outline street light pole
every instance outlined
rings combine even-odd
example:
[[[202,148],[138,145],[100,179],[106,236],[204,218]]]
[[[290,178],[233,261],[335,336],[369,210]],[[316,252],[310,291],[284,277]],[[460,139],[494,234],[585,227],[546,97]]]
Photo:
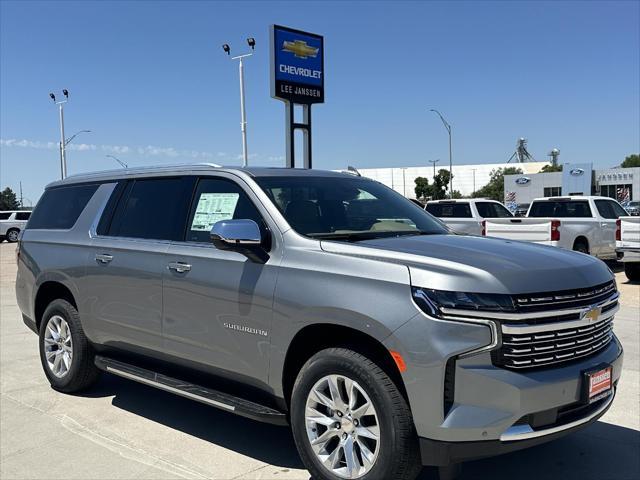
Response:
[[[441,159],[437,159],[435,160],[429,160],[429,162],[433,164],[433,178],[435,182],[436,172],[436,165],[440,160]]]
[[[476,189],[475,177],[476,169],[472,169],[473,175],[473,193],[475,193]]]
[[[233,57],[232,60],[239,60],[239,73],[240,95],[241,123],[242,142],[243,152],[243,167],[248,167],[247,127],[245,100],[244,73],[243,59],[252,56],[254,53],[249,53]],[[252,36],[246,39],[249,46],[253,51],[255,47],[255,40]],[[222,47],[225,53],[229,55],[231,50],[229,44],[224,44]]]
[[[440,118],[443,124],[448,132],[449,138],[449,145],[450,175],[449,187],[450,193],[450,198],[453,198],[453,186],[452,181],[453,177],[452,166],[452,140],[451,125],[447,122],[439,111],[435,109],[430,109],[430,111],[435,112]]]
[[[60,142],[59,146],[60,150],[60,161],[61,179],[65,179],[67,175],[66,154],[66,145],[64,129],[64,105],[68,100],[68,94],[69,94],[67,89],[63,89],[63,93],[65,100],[57,102],[54,94],[52,93],[49,94],[50,97],[59,108],[60,136]]]
[[[113,155],[105,155],[106,157],[111,158],[114,160],[124,168],[128,168],[128,164],[122,161],[118,158]]]

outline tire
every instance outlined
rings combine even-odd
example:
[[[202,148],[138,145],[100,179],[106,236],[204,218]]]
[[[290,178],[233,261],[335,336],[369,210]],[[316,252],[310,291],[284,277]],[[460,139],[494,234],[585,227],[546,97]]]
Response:
[[[83,331],[78,313],[75,307],[66,300],[58,299],[51,302],[46,309],[42,318],[39,331],[39,342],[41,363],[50,385],[56,390],[66,393],[78,392],[88,388],[98,379],[100,372],[94,364],[94,352]],[[56,341],[56,334],[61,338],[59,342]],[[71,338],[65,342],[61,340]],[[63,353],[56,354],[59,350]],[[64,333],[70,331],[70,335]],[[66,372],[60,371],[66,368]]]
[[[20,231],[18,230],[20,229],[9,229],[6,234],[6,240],[10,243],[14,243],[18,241]]]
[[[307,361],[300,371],[294,385],[291,401],[291,423],[295,442],[302,461],[315,480],[340,480],[346,478],[358,478],[364,480],[414,480],[421,471],[421,465],[417,438],[410,409],[405,399],[389,376],[375,363],[368,358],[351,350],[340,348],[330,348],[319,352]],[[353,381],[356,401],[350,406],[335,402],[335,396],[330,393],[328,381],[336,378],[336,384],[341,392],[339,402],[347,402],[347,379]],[[345,450],[350,448],[346,442],[351,442],[354,451],[351,474],[347,467]],[[316,437],[331,438],[321,447],[315,447],[320,453],[316,454],[310,442]],[[306,416],[308,401],[321,415],[308,420]],[[323,464],[319,454],[325,454],[327,462],[334,458],[338,459],[333,470]],[[374,408],[374,416],[368,408],[369,415],[359,415],[366,401]],[[322,397],[313,395],[312,391],[325,391],[324,404],[314,400]],[[336,421],[328,427],[313,421],[316,417],[321,422]],[[373,440],[366,435],[378,431],[378,440]],[[365,450],[372,462],[365,466]],[[329,408],[327,404],[332,404],[336,410]]]
[[[624,264],[625,274],[629,281],[640,281],[640,262],[625,262]]]
[[[589,254],[589,250],[588,245],[584,240],[576,240],[573,247],[573,251],[575,251],[580,253]]]

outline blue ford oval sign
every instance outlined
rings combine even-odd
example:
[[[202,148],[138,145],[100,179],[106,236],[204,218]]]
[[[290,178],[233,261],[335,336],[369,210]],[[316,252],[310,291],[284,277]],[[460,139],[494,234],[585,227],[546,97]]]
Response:
[[[579,176],[583,174],[584,172],[584,170],[580,168],[576,168],[569,171],[572,176]]]
[[[530,178],[528,177],[520,177],[515,180],[516,185],[517,184],[520,185],[524,185],[529,183],[530,182]]]

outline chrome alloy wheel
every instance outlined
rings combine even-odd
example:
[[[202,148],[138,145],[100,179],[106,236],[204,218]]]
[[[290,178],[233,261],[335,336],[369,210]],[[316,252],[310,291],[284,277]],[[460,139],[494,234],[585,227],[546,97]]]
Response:
[[[19,231],[15,230],[10,230],[7,234],[7,240],[12,243],[17,242],[19,238]]]
[[[368,395],[358,383],[342,375],[330,375],[322,378],[312,388],[308,396],[305,410],[306,430],[313,451],[320,462],[325,468],[338,477],[349,479],[361,478],[373,468],[380,450],[380,425],[377,413]]]
[[[54,315],[49,320],[45,329],[44,336],[44,350],[45,356],[49,370],[58,378],[64,377],[68,372],[71,366],[73,357],[73,346],[71,334],[69,326],[65,319],[59,315]]]

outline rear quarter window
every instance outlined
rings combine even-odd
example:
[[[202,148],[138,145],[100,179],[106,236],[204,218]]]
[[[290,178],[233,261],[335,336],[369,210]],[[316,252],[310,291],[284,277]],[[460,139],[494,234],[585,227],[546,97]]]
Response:
[[[84,184],[52,188],[46,190],[35,209],[31,215],[27,228],[31,229],[71,229],[100,184]]]
[[[426,211],[439,218],[472,218],[470,206],[468,203],[431,203],[426,206]]]
[[[0,212],[0,220],[6,220],[10,218],[11,214],[11,212]]]

